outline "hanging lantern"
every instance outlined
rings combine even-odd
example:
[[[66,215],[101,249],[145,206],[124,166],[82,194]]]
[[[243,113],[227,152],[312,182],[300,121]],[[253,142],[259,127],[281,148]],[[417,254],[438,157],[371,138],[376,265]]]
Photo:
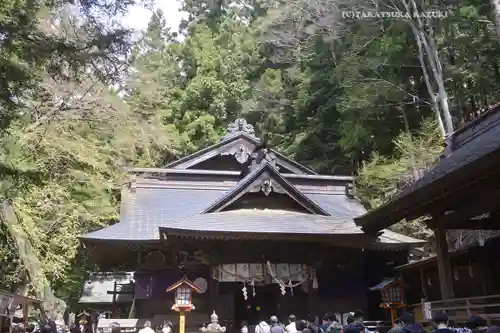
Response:
[[[380,307],[390,309],[391,313],[391,318],[394,326],[396,315],[396,309],[406,307],[406,305],[404,302],[404,284],[400,280],[392,278],[393,279],[386,279],[374,287],[370,288],[370,290],[375,291],[379,291],[381,294],[382,303],[381,303]]]
[[[167,292],[175,291],[175,296],[174,305],[172,306],[172,310],[180,312],[189,312],[195,308],[192,302],[192,290],[198,293],[202,293],[201,292],[200,288],[194,283],[189,280],[184,276],[182,279],[170,286],[167,290]]]

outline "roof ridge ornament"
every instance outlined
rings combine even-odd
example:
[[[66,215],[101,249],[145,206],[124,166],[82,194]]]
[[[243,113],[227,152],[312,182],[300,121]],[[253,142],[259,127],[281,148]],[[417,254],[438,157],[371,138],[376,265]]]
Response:
[[[254,170],[256,169],[261,165],[266,162],[278,170],[279,170],[279,166],[277,164],[276,156],[271,150],[266,147],[261,147],[252,153],[251,157],[252,163],[251,161],[250,169]]]
[[[224,136],[222,140],[224,140],[234,136],[235,135],[239,133],[245,133],[252,137],[256,139],[258,139],[255,135],[255,130],[253,125],[248,123],[245,118],[237,118],[234,122],[230,123],[227,128],[227,132],[225,136]]]

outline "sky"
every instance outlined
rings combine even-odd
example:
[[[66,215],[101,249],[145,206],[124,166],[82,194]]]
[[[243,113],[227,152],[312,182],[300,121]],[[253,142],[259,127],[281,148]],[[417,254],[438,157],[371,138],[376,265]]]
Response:
[[[187,16],[179,11],[181,5],[180,0],[155,0],[155,9],[159,8],[163,11],[167,24],[174,31],[176,31],[182,18]],[[130,8],[129,12],[121,20],[125,27],[138,30],[142,30],[146,29],[150,18],[153,12],[140,5],[137,5]]]

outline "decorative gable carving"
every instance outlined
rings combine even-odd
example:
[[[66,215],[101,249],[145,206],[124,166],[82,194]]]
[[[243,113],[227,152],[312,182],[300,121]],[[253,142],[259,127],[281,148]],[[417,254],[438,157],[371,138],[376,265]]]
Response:
[[[210,206],[205,209],[202,213],[209,213],[218,212],[238,201],[243,196],[247,193],[255,193],[262,192],[267,196],[274,192],[280,194],[286,194],[290,199],[294,201],[312,214],[329,215],[325,210],[309,199],[283,177],[280,174],[262,154],[261,156],[263,162],[257,166],[257,169],[252,171],[245,177],[230,191]]]
[[[278,167],[277,161],[276,154],[274,153],[269,149],[264,147],[253,153],[252,152],[251,158],[252,156],[252,161],[250,167],[250,172],[254,171],[255,170],[263,163],[267,163],[273,167],[277,170],[279,170],[279,165]]]
[[[254,148],[254,145],[248,144],[242,143],[244,142],[240,142],[232,146],[227,150],[221,152],[220,155],[224,156],[225,155],[233,155],[237,161],[241,164],[243,164],[248,161],[248,160],[251,155]]]
[[[285,189],[277,182],[272,179],[271,175],[267,174],[266,174],[254,181],[249,187],[248,192],[256,193],[262,191],[267,197],[272,192],[274,192],[282,194],[286,193]]]
[[[238,163],[243,164],[248,162],[254,149],[260,144],[260,140],[255,135],[255,131],[252,125],[247,123],[244,119],[240,118],[228,126],[227,134],[223,138],[221,142],[201,150],[164,166],[164,168],[189,169],[201,164],[206,161],[211,160],[215,160],[220,156],[233,156]],[[290,173],[299,174],[316,174],[315,172],[300,164],[273,150],[268,148],[265,156],[267,161],[276,167],[279,165]],[[222,162],[215,170],[224,170],[224,163]]]
[[[234,122],[229,124],[228,126],[226,135],[224,136],[222,140],[225,140],[239,133],[243,132],[256,139],[255,133],[254,126],[250,124],[248,124],[246,120],[242,118],[237,118]]]

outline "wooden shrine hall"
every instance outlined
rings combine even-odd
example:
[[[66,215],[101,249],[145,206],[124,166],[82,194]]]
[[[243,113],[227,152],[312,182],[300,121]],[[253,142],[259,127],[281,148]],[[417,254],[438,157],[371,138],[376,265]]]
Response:
[[[167,317],[175,323],[178,318],[171,310],[173,299],[166,291],[169,285],[184,276],[200,287],[200,292],[193,296],[194,309],[187,317],[187,326],[206,322],[214,309],[223,324],[237,326],[243,319],[252,323],[275,314],[284,319],[291,313],[303,318],[310,313],[321,315],[329,310],[344,313],[363,308],[372,318],[386,318],[388,313],[379,307],[380,295],[367,289],[393,274],[392,268],[406,263],[410,247],[423,241],[385,230],[368,235],[355,225],[354,218],[367,212],[352,193],[352,177],[321,175],[265,146],[255,135],[253,127],[241,118],[228,126],[227,133],[220,142],[158,169],[148,168],[129,168],[129,181],[122,187],[120,217],[119,223],[85,235],[82,239],[91,261],[99,266],[101,271],[134,271],[134,296],[125,312],[160,323]]]
[[[500,117],[500,107],[496,107],[452,134],[447,140],[447,145],[439,161],[418,180],[403,190],[392,200],[380,207],[355,219],[357,225],[371,235],[400,221],[424,218],[426,225],[434,231],[436,247],[436,256],[399,267],[406,277],[411,270],[413,277],[420,279],[422,296],[428,298],[430,294],[429,288],[433,279],[439,287],[438,291],[433,287],[432,297],[444,300],[457,300],[457,291],[461,294],[459,300],[464,302],[465,292],[468,297],[497,297],[496,306],[500,306],[500,295],[492,295],[492,293],[500,294],[497,275],[500,260],[497,255],[500,244],[495,236],[487,240],[480,240],[481,244],[464,249],[450,250],[445,230],[500,230],[500,224]],[[458,284],[459,276],[466,279],[472,277],[476,288]],[[469,315],[473,311],[487,313],[483,305],[468,308]],[[459,273],[459,266],[468,268]],[[432,266],[437,269],[431,274]],[[425,268],[429,273],[422,273]]]

